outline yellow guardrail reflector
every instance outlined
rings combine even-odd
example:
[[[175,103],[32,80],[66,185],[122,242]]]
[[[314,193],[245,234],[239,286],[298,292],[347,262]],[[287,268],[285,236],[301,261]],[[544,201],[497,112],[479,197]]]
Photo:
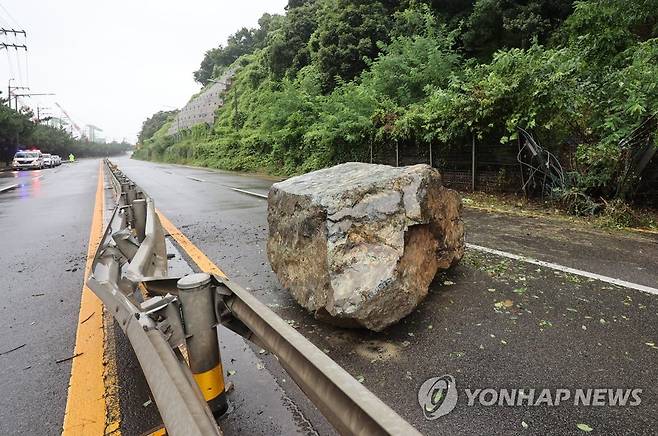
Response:
[[[203,372],[204,373],[193,374],[195,380],[203,394],[205,400],[209,401],[215,398],[219,395],[224,392],[225,387],[221,364],[219,364],[210,370]]]

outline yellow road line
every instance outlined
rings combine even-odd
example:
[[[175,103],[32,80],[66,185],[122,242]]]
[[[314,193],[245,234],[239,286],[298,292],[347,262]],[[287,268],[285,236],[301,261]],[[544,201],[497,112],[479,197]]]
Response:
[[[119,385],[118,380],[117,355],[115,337],[112,333],[114,326],[114,319],[112,315],[106,311],[104,316],[105,340],[105,355],[104,359],[105,369],[104,373],[106,413],[105,420],[106,422],[105,435],[110,436],[121,436],[121,432],[120,428],[121,422],[121,414],[119,400]]]
[[[225,273],[218,267],[197,247],[170,221],[164,216],[162,212],[158,210],[157,213],[163,227],[176,241],[192,259],[203,272],[219,275],[223,277],[227,277]]]
[[[73,359],[62,435],[68,436],[81,435],[104,435],[106,430],[106,406],[103,359],[104,355],[104,315],[102,303],[86,285],[83,285],[74,353],[79,356]],[[99,166],[99,172],[84,276],[85,284],[90,272],[93,258],[103,236],[104,216],[104,180],[102,161]]]
[[[216,265],[197,247],[158,209],[156,212],[163,227],[169,234],[181,247],[198,267],[204,272],[221,276],[226,278],[226,274]],[[166,429],[161,429],[148,435],[151,436],[157,436],[166,435]],[[223,377],[221,364],[208,373],[219,370]],[[214,393],[212,397],[217,396]],[[206,396],[205,391],[203,396]]]

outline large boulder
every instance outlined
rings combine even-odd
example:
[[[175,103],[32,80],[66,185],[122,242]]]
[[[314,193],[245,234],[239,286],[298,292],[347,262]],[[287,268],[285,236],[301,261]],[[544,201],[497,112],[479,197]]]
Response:
[[[464,254],[464,230],[461,215],[461,199],[455,191],[443,187],[439,172],[427,165],[400,167],[359,163],[347,163],[295,177],[273,185],[268,196],[269,237],[267,247],[270,263],[282,286],[288,289],[299,303],[318,317],[346,326],[362,326],[377,332],[395,323],[408,314],[423,300],[436,273],[454,266]]]

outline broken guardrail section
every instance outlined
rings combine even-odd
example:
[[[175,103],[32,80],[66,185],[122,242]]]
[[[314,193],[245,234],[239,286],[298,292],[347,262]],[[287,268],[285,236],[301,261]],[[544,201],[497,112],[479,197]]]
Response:
[[[275,355],[282,366],[328,420],[343,435],[419,435],[415,429],[285,321],[240,286],[223,276],[198,273],[183,277],[168,277],[167,272],[167,257],[164,231],[156,213],[153,200],[108,160],[104,160],[117,203],[95,257],[87,284],[103,302],[129,339],[151,390],[168,434],[173,435],[221,435],[217,419],[227,408],[217,331],[220,323]]]

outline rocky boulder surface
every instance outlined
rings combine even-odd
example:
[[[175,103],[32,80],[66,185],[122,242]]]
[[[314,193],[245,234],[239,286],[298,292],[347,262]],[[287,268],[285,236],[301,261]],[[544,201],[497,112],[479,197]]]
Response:
[[[439,172],[427,165],[399,167],[361,163],[347,163],[295,177],[273,185],[268,196],[269,237],[267,247],[269,261],[280,282],[302,306],[315,313],[316,317],[346,326],[362,326],[377,332],[407,316],[427,295],[429,286],[438,271],[447,269],[456,264],[464,255],[464,230],[461,215],[461,199],[455,191],[443,187]]]

